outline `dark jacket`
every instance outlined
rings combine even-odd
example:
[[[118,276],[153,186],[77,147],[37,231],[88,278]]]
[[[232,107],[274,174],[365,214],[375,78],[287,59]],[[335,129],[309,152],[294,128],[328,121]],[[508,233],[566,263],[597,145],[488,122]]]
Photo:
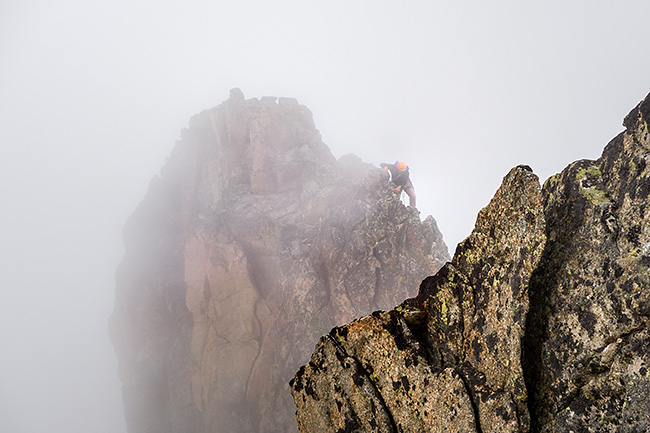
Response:
[[[400,171],[397,167],[397,162],[393,164],[380,163],[380,168],[388,168],[391,174],[391,180],[394,185],[399,186],[403,188],[410,183],[409,170],[408,165],[406,171]]]

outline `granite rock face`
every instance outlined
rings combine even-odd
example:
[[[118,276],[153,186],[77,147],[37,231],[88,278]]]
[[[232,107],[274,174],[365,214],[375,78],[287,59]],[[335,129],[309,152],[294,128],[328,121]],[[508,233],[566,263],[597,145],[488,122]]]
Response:
[[[452,261],[421,283],[419,294],[389,311],[379,311],[333,330],[319,341],[309,363],[299,369],[291,383],[300,432],[402,432],[425,431],[471,432],[644,432],[650,430],[650,370],[650,338],[648,327],[650,316],[650,144],[650,95],[624,119],[626,130],[609,143],[598,161],[579,160],[545,182],[543,189],[529,167],[518,166],[509,173],[489,205],[479,213],[474,231],[457,249]]]
[[[647,397],[650,386],[648,321],[650,317],[650,161],[650,137],[647,123],[650,119],[650,97],[646,97],[624,120],[625,131],[611,141],[597,161],[576,161],[559,174],[547,180],[544,187],[544,202],[547,224],[548,242],[542,260],[531,281],[531,302],[538,307],[531,310],[525,360],[530,371],[527,382],[531,391],[531,414],[536,432],[592,431],[640,432],[650,430],[650,401]]]
[[[523,336],[528,305],[527,289],[531,274],[541,255],[546,239],[538,178],[526,167],[517,167],[509,173],[492,201],[479,215],[475,230],[458,248],[453,259],[437,273],[422,282],[419,295],[388,312],[378,312],[331,331],[328,337],[321,339],[309,364],[299,370],[292,382],[292,390],[298,409],[298,424],[302,432],[370,431],[445,431],[458,432],[481,431],[519,431],[530,423],[525,414],[525,386],[520,360],[519,341]],[[349,365],[358,368],[373,385],[383,404],[381,408],[389,421],[380,425],[377,418],[365,425],[365,411],[356,411],[359,389],[327,388],[331,368],[340,369]],[[337,407],[349,407],[348,425],[358,426],[349,431],[338,419]],[[324,345],[333,345],[339,356],[323,358]],[[332,402],[338,406],[323,409],[323,400]]]
[[[420,281],[438,270],[450,258],[433,217],[421,221],[417,211],[403,206],[381,170],[350,155],[336,160],[321,140],[308,109],[289,98],[247,99],[235,88],[225,103],[194,116],[160,174],[124,229],[126,254],[118,270],[115,310],[111,318],[111,336],[118,355],[129,432],[295,432],[295,409],[287,384],[298,367],[308,361],[315,341],[328,330],[379,309],[388,309],[415,295]]]

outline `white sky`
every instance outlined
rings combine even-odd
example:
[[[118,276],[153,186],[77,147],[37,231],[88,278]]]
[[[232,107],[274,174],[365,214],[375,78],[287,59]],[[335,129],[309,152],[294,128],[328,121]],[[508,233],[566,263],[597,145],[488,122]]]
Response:
[[[379,1],[260,1],[4,0],[0,4],[0,182],[0,289],[3,295],[0,305],[0,431],[15,433],[125,433],[115,356],[108,342],[107,323],[114,297],[113,273],[123,254],[120,230],[164,162],[190,117],[227,99],[230,87],[240,87],[247,98],[271,95],[293,97],[311,109],[323,139],[337,157],[351,152],[372,163],[404,160],[410,165],[422,216],[434,215],[452,254],[456,244],[471,232],[478,210],[487,204],[510,167],[522,163],[530,165],[542,181],[576,159],[597,158],[608,141],[622,130],[621,120],[650,90],[650,58],[647,54],[650,8],[648,1]]]

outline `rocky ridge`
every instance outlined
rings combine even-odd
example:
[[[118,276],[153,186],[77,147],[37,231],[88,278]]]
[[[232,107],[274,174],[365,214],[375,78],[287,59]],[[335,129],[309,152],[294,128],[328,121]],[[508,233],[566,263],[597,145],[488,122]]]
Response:
[[[350,154],[336,160],[321,140],[308,109],[289,98],[246,99],[239,89],[233,89],[227,102],[194,116],[161,172],[124,228],[125,256],[117,272],[116,301],[111,320],[111,337],[117,353],[129,432],[295,432],[295,408],[287,385],[295,370],[307,361],[317,338],[332,328],[379,309],[387,309],[414,295],[421,279],[436,272],[450,258],[433,217],[421,221],[417,211],[403,206],[391,190],[384,172]]]
[[[387,311],[379,311],[332,330],[319,340],[310,362],[299,369],[291,383],[300,432],[404,432],[427,431],[466,432],[644,432],[650,430],[649,372],[650,266],[650,168],[650,97],[643,100],[624,120],[625,131],[609,142],[598,161],[579,160],[545,182],[543,189],[529,167],[519,165],[508,174],[489,205],[479,213],[474,231],[457,249],[451,262],[421,283],[418,295]]]

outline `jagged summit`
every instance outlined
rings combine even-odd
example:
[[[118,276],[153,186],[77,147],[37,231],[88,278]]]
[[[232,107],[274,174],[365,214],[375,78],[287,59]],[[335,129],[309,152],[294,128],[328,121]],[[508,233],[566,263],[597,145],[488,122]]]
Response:
[[[419,294],[391,310],[370,315],[338,328],[321,338],[309,363],[299,369],[291,383],[300,432],[403,432],[426,431],[467,432],[641,432],[650,431],[649,375],[650,349],[650,209],[648,202],[650,191],[650,94],[624,120],[625,131],[611,141],[597,161],[579,160],[545,182],[543,189],[529,167],[515,167],[506,177],[490,204],[479,213],[473,233],[459,245],[451,262],[421,284]]]
[[[233,89],[227,102],[193,116],[159,176],[152,181],[147,195],[124,227],[125,255],[117,273],[116,302],[111,321],[111,335],[118,357],[128,426],[130,432],[295,432],[295,410],[287,384],[298,366],[307,362],[318,337],[333,327],[380,309],[390,309],[406,298],[415,296],[419,282],[439,269],[450,257],[432,216],[422,221],[393,195],[384,172],[352,155],[334,158],[317,131],[310,111],[294,99],[269,97],[247,100],[239,89]]]

